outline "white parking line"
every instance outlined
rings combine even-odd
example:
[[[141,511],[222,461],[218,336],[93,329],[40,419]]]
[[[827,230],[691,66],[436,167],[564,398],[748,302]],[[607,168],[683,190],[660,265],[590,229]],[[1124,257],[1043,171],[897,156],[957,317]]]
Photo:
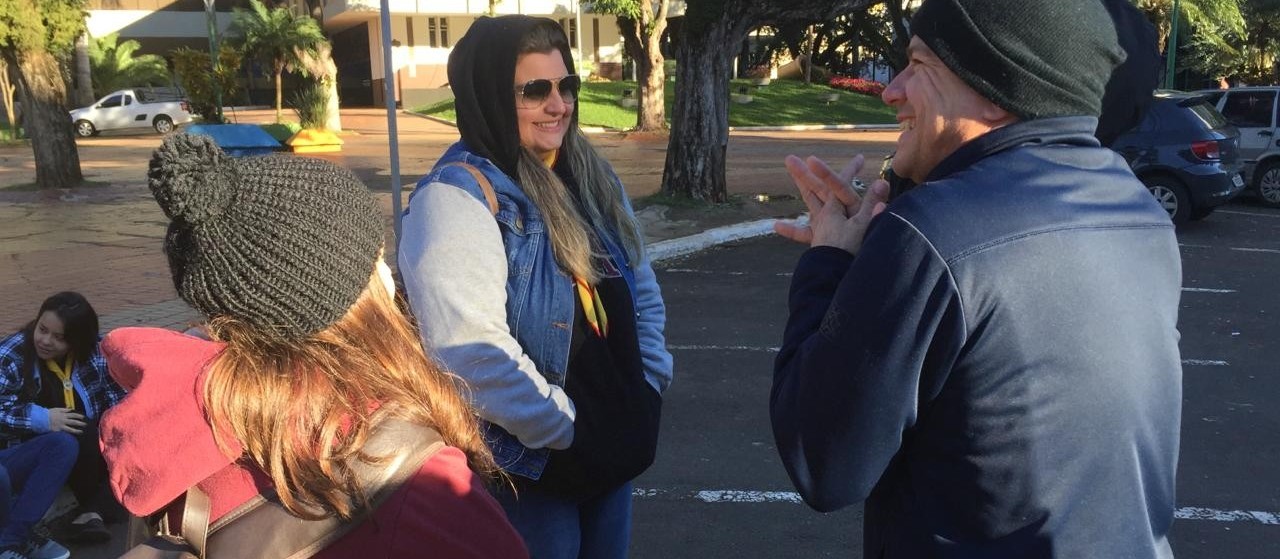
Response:
[[[1280,214],[1261,213],[1232,210],[1217,210],[1217,213],[1222,214],[1242,215],[1258,217],[1276,218],[1280,218]]]
[[[1221,294],[1236,293],[1238,290],[1230,289],[1221,289],[1201,288],[1197,288],[1183,287],[1182,291],[1186,292],[1205,293],[1214,293]]]
[[[746,346],[708,345],[684,345],[672,344],[667,346],[667,350],[704,351],[737,351],[768,352],[775,353],[779,351],[780,347],[758,346]],[[1229,366],[1229,362],[1222,360],[1192,359],[1184,359],[1181,364],[1192,366]]]
[[[700,350],[723,351],[748,351],[771,352],[775,352],[779,351],[780,347],[731,346],[706,345],[667,345],[668,350]]]
[[[780,348],[754,347],[754,345],[667,345],[667,349],[678,349],[695,350],[710,350],[710,352],[770,352],[777,353]]]
[[[1276,254],[1280,254],[1280,250],[1276,249],[1254,248],[1250,248],[1232,247],[1228,250],[1244,252],[1269,253]]]
[[[800,504],[804,502],[798,493],[790,491],[714,490],[702,490],[679,494],[667,490],[637,488],[633,490],[633,497],[644,499],[657,498],[673,498],[677,500],[694,500],[706,503],[755,504],[768,503]],[[1183,520],[1200,520],[1224,522],[1237,522],[1256,523],[1266,525],[1280,525],[1280,513],[1259,511],[1231,510],[1222,510],[1200,507],[1181,507],[1175,510],[1175,518]]]

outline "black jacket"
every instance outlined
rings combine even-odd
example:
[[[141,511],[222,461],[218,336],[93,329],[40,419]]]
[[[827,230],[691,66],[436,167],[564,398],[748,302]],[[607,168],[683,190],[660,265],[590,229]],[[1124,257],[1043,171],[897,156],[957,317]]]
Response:
[[[1169,219],[1117,155],[1099,146],[1091,134],[1096,119],[1072,116],[1013,124],[968,143],[942,162],[923,185],[897,199],[873,221],[856,260],[841,249],[816,247],[804,253],[793,277],[789,319],[776,365],[771,407],[775,437],[786,468],[807,503],[824,512],[866,499],[865,557],[1149,558],[1172,557],[1166,537],[1172,520],[1180,414],[1181,371],[1176,324],[1181,282],[1179,249]]]

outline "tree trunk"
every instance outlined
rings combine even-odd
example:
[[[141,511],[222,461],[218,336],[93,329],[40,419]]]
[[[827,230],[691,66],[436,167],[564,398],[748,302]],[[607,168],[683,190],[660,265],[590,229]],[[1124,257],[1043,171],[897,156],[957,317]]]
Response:
[[[74,49],[75,77],[75,86],[73,98],[74,107],[87,107],[95,100],[92,84],[91,64],[90,64],[88,36],[87,32],[81,34],[76,41]]]
[[[19,137],[19,126],[16,115],[14,100],[16,88],[11,78],[10,66],[4,58],[0,56],[0,100],[4,107],[6,118],[6,122],[12,133],[10,139]]]
[[[685,34],[676,51],[678,73],[671,133],[664,170],[663,193],[670,196],[682,196],[716,203],[727,201],[726,158],[728,135],[728,104],[732,46],[737,44],[745,30],[739,32],[733,22],[720,21],[706,25],[700,32]]]
[[[27,135],[31,140],[36,166],[36,182],[39,189],[68,188],[78,186],[83,180],[78,153],[69,121],[66,103],[66,83],[57,60],[52,54],[43,51],[21,53],[20,61],[13,53],[6,53],[6,61],[17,68],[18,91],[23,105],[23,125]]]
[[[727,199],[726,156],[729,136],[728,123],[729,78],[731,74],[732,55],[749,30],[762,23],[778,27],[790,24],[806,24],[827,19],[868,6],[872,0],[800,0],[776,1],[724,0],[718,5],[689,3],[680,34],[681,38],[676,51],[678,73],[671,132],[664,169],[663,194],[721,203]]]
[[[283,63],[276,63],[274,70],[275,93],[276,123],[282,123],[282,83]]]
[[[669,0],[662,0],[657,14],[653,12],[651,4],[647,1],[640,1],[642,15],[641,40],[644,45],[644,63],[638,65],[639,95],[638,100],[637,129],[644,131],[665,131],[667,127],[665,115],[665,78],[664,57],[661,51],[661,38],[666,28]]]

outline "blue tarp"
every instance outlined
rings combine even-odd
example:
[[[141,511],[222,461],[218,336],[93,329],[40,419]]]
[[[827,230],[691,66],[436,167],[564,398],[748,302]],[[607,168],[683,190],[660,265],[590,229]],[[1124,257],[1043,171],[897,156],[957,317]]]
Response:
[[[187,133],[210,136],[224,152],[231,156],[236,157],[268,154],[281,149],[281,144],[274,138],[259,126],[248,124],[196,124],[185,127],[183,131]]]

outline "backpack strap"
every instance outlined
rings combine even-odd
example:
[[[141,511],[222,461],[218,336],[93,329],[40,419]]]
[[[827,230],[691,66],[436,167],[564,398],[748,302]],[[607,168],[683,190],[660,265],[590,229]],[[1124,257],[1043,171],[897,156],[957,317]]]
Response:
[[[304,520],[291,515],[273,494],[266,497],[259,495],[223,516],[211,525],[208,524],[209,498],[195,486],[187,491],[183,517],[182,535],[201,559],[224,558],[301,559],[309,557],[348,533],[366,519],[356,518],[345,521],[334,515],[318,520]],[[370,515],[446,444],[435,429],[388,416],[371,431],[360,453],[382,459],[372,464],[357,459],[350,465],[369,499],[366,514]]]
[[[488,206],[491,213],[496,216],[499,210],[498,201],[494,190],[491,183],[483,173],[473,165],[463,162],[455,162],[446,164],[446,166],[455,166],[460,167],[468,171],[473,177],[479,185],[481,189]]]

